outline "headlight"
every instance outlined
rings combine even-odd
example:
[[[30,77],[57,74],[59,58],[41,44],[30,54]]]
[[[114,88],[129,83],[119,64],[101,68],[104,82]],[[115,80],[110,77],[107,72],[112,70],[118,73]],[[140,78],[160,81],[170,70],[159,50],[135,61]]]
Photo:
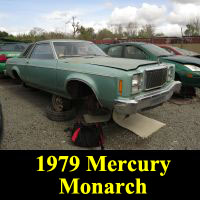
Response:
[[[174,80],[175,72],[175,67],[171,66],[168,68],[168,79],[167,80],[169,81]]]
[[[198,67],[194,65],[183,65],[188,68],[192,71],[200,71],[200,67]]]
[[[132,83],[132,94],[135,94],[141,91],[142,87],[143,79],[143,74],[135,74],[134,76],[133,74]]]

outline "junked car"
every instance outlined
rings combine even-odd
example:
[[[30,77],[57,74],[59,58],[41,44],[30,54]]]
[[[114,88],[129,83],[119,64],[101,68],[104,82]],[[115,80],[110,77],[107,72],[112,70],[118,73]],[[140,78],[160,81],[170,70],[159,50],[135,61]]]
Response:
[[[27,46],[27,44],[26,43],[18,42],[0,42],[0,75],[1,73],[2,75],[5,70],[5,64],[7,59],[19,56],[25,49]]]
[[[176,73],[175,74],[175,80],[183,82],[182,83],[182,87],[180,92],[182,96],[194,96],[195,92],[194,87],[196,87],[200,88],[200,59],[195,58],[187,56],[175,56],[164,49],[163,49],[156,45],[148,43],[138,42],[124,42],[126,43],[114,44],[109,46],[104,50],[109,56],[123,58],[148,60],[161,62],[166,63],[175,64]]]
[[[199,53],[192,51],[177,47],[168,45],[159,45],[160,47],[175,55],[180,55],[189,56],[193,57],[200,58],[200,53]]]
[[[129,59],[113,58],[106,55],[101,49],[91,42],[78,40],[50,40],[37,42],[28,48],[24,54],[17,58],[9,59],[6,64],[6,70],[8,75],[15,79],[19,79],[27,85],[52,93],[52,109],[56,111],[63,111],[64,107],[63,99],[71,102],[73,100],[83,98],[87,99],[87,103],[94,102],[93,106],[102,107],[110,111],[114,110],[119,113],[127,114],[131,114],[141,110],[157,106],[167,101],[172,96],[173,92],[180,89],[181,83],[178,81],[174,81],[175,67],[173,64],[161,64],[155,61],[139,60],[133,61]]]

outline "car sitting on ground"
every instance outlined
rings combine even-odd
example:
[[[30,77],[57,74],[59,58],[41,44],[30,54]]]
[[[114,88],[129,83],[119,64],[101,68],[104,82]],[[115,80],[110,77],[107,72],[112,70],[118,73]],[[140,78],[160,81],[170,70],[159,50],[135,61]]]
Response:
[[[2,75],[5,71],[5,66],[6,60],[10,58],[17,57],[24,51],[28,44],[19,42],[0,42],[0,74]]]
[[[50,40],[37,42],[28,48],[21,57],[9,59],[6,64],[6,70],[8,75],[15,79],[19,79],[27,85],[33,87],[52,93],[52,111],[61,112],[74,100],[79,99],[86,99],[88,108],[100,107],[110,111],[114,110],[117,112],[125,114],[131,114],[141,110],[157,106],[167,101],[172,96],[173,92],[180,89],[181,82],[174,80],[175,68],[173,64],[160,64],[156,61],[138,60],[133,61],[129,59],[113,58],[106,55],[101,49],[91,42],[78,40]]]
[[[193,57],[200,58],[200,54],[196,52],[187,50],[185,49],[172,46],[168,45],[159,45],[159,47],[160,47],[175,55],[180,55],[189,56]]]
[[[175,64],[176,70],[175,76],[175,80],[181,81],[182,83],[182,87],[180,92],[182,96],[186,97],[190,97],[195,95],[195,91],[194,87],[200,88],[200,59],[195,58],[187,56],[175,56],[170,53],[164,49],[161,48],[155,45],[150,43],[136,42],[124,42],[126,43],[114,44],[109,46],[104,50],[109,56],[121,58],[138,59],[156,61],[166,63]]]

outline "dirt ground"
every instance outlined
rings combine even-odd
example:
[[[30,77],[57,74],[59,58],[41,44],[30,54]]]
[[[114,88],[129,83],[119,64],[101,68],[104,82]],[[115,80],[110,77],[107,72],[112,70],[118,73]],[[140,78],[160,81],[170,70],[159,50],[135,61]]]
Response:
[[[82,149],[75,146],[70,142],[70,137],[64,131],[65,128],[72,126],[73,121],[65,122],[54,122],[47,119],[45,115],[45,109],[50,101],[50,94],[37,90],[36,91],[29,88],[25,88],[21,85],[17,85],[12,79],[0,79],[0,98],[3,108],[5,127],[4,137],[2,142],[1,149],[64,149],[68,150],[73,149]],[[180,102],[170,101],[159,107],[141,113],[146,116],[161,121],[167,125],[146,139],[143,139],[127,130],[120,127],[113,122],[105,125],[103,129],[105,136],[105,149],[168,149],[172,150],[179,149],[200,149],[200,99],[197,97],[192,100]],[[200,97],[200,89],[197,92]]]

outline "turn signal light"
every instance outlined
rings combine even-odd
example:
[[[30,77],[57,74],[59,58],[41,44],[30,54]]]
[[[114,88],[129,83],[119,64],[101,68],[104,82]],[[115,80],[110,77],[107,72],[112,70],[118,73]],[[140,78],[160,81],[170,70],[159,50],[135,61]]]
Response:
[[[191,74],[187,74],[187,75],[188,78],[192,78],[194,76]]]
[[[120,96],[122,96],[122,80],[119,81],[119,86],[118,91],[119,89]]]

